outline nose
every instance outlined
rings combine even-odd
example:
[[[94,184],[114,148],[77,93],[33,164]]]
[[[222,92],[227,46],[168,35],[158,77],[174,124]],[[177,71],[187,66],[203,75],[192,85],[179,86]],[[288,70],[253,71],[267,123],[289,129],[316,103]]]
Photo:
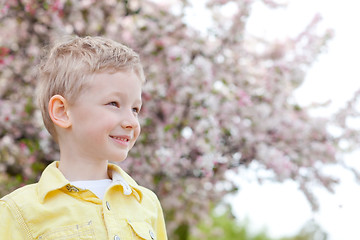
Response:
[[[139,126],[139,122],[137,116],[133,113],[135,112],[129,111],[131,112],[126,112],[126,114],[124,114],[121,120],[121,124],[122,128],[127,129],[134,129],[138,127]]]

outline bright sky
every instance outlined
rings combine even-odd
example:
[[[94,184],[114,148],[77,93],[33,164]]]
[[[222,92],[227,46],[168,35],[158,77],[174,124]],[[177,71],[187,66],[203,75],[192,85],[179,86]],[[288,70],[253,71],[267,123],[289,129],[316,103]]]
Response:
[[[287,9],[281,10],[267,10],[258,4],[253,10],[249,24],[249,30],[259,35],[270,37],[281,37],[298,33],[303,29],[316,13],[323,15],[322,27],[332,27],[335,31],[335,38],[330,42],[328,52],[322,55],[309,72],[305,82],[296,93],[296,98],[300,104],[305,105],[315,102],[324,102],[331,99],[332,104],[326,111],[316,112],[315,115],[327,115],[342,106],[351,96],[354,91],[360,88],[360,69],[359,65],[360,51],[360,30],[356,27],[360,20],[360,1],[348,0],[291,0]],[[354,176],[349,172],[339,167],[328,169],[341,179],[341,183],[336,189],[336,194],[331,194],[322,189],[314,188],[315,193],[320,201],[320,211],[315,214],[311,212],[310,207],[303,195],[297,189],[297,185],[291,181],[280,184],[266,183],[260,186],[254,180],[252,170],[245,170],[241,172],[238,180],[241,184],[241,190],[236,197],[231,200],[237,217],[241,220],[248,218],[253,229],[258,230],[266,228],[269,234],[276,237],[297,233],[308,220],[313,219],[329,234],[329,240],[360,240],[360,184],[356,184]],[[347,157],[347,162],[360,170],[359,153]]]

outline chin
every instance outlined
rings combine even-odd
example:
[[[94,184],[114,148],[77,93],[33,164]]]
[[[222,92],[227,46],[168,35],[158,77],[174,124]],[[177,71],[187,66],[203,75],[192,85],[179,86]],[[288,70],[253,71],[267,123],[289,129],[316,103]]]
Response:
[[[117,162],[118,163],[122,162],[127,158],[127,154],[125,155],[118,156],[114,158],[113,157],[113,162]]]

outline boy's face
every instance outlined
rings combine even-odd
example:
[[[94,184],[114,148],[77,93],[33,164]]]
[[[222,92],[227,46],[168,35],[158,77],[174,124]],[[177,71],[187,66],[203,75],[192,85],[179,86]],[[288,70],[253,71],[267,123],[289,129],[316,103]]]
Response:
[[[141,107],[141,82],[137,75],[132,71],[111,73],[105,73],[95,74],[93,79],[89,78],[89,85],[69,108],[69,116],[72,124],[70,131],[72,139],[74,152],[78,154],[80,158],[96,160],[123,161],[127,156],[128,152],[133,146],[140,133],[140,127],[138,119],[138,114]]]

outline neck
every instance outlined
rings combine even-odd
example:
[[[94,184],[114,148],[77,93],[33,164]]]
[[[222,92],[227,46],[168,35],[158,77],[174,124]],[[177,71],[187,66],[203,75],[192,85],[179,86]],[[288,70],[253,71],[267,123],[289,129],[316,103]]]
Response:
[[[68,181],[94,180],[105,179],[109,179],[108,173],[107,169],[108,161],[103,159],[93,158],[91,152],[86,149],[79,148],[74,142],[72,138],[66,138],[64,134],[62,135],[59,134],[60,160],[58,168],[62,173]]]
[[[81,159],[67,159],[60,158],[59,166],[59,170],[62,172],[66,179],[70,181],[91,180],[109,179],[107,169],[108,161],[88,161]]]

